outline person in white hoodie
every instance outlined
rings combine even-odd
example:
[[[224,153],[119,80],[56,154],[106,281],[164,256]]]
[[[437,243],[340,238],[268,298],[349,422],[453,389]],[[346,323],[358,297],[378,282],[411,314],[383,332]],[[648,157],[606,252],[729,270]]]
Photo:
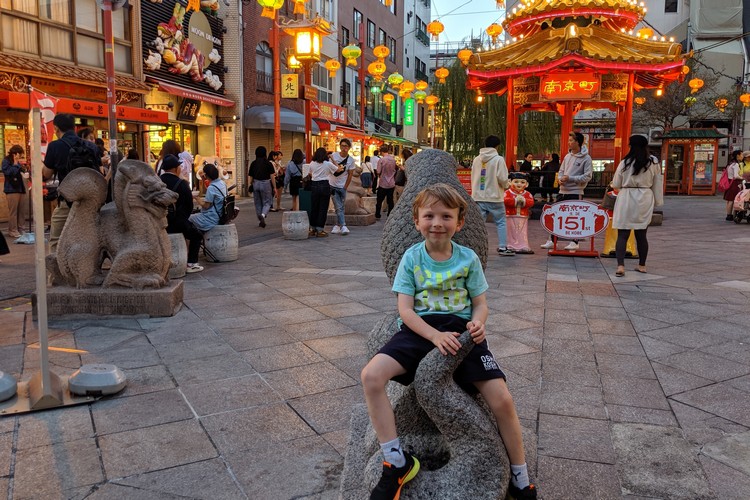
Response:
[[[578,200],[582,199],[585,188],[592,178],[593,173],[592,166],[592,160],[588,152],[587,147],[583,145],[584,139],[583,133],[575,132],[570,132],[568,141],[569,153],[565,156],[558,172],[559,192],[557,201],[574,200]],[[565,250],[578,250],[578,240],[572,240],[565,248]],[[542,248],[551,249],[554,245],[551,237],[545,244],[541,245]]]
[[[491,213],[496,225],[498,236],[498,254],[502,256],[514,256],[515,252],[507,248],[506,216],[504,202],[504,192],[509,187],[508,172],[504,158],[498,154],[497,147],[502,143],[498,136],[490,135],[485,140],[485,147],[480,149],[479,155],[473,160],[471,177],[472,197],[480,209],[483,219],[486,219],[488,213]]]

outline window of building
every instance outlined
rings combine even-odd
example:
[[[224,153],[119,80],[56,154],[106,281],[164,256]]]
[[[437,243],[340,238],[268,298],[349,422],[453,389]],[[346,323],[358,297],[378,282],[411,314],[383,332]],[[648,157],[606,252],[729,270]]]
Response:
[[[273,92],[273,53],[270,46],[267,42],[263,41],[256,46],[256,90],[271,93]]]
[[[54,59],[99,68],[104,68],[103,45],[103,24],[102,11],[96,5],[95,0],[0,0],[1,25],[0,52],[13,52]],[[128,5],[113,13],[113,32],[115,40],[115,71],[132,74],[132,46],[130,22],[131,9]],[[75,25],[70,24],[75,18]]]
[[[388,37],[388,48],[390,49],[389,60],[394,63],[396,62],[396,39],[391,37]]]
[[[318,100],[327,103],[333,103],[333,80],[329,75],[329,71],[324,66],[325,61],[322,61],[313,67],[312,81],[314,86],[318,87]]]
[[[374,48],[376,44],[376,28],[375,23],[368,19],[367,24],[367,46],[370,48]]]
[[[333,4],[333,0],[321,0],[320,5],[321,13],[320,11],[320,16],[330,21],[334,20],[333,19],[334,11]]]
[[[393,0],[390,6],[388,7],[387,7],[390,11],[391,13],[395,14],[396,12],[396,4],[397,0]],[[385,0],[379,0],[381,4],[385,5]]]
[[[405,62],[406,68],[409,68],[410,67],[410,63],[409,59],[411,59],[407,57],[406,59],[405,57]]]
[[[342,26],[342,30],[341,43],[343,47],[348,46],[350,43],[350,33],[348,29],[343,27]]]
[[[387,41],[387,36],[385,31],[381,29],[379,31],[378,41],[378,45],[386,45]]]
[[[667,13],[676,13],[678,10],[678,0],[665,0],[665,8],[664,12]]]
[[[361,27],[363,24],[363,17],[362,13],[355,9],[354,8],[353,19],[353,35],[356,39],[360,39]]]

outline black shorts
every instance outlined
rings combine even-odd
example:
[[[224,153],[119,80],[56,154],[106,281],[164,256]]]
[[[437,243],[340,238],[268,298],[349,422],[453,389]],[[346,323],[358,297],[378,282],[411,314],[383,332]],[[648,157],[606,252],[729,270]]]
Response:
[[[289,189],[290,194],[293,196],[298,196],[301,184],[302,178],[301,176],[292,176],[290,180]]]
[[[431,351],[436,348],[433,343],[410,330],[405,324],[378,352],[389,356],[395,360],[406,370],[405,374],[397,376],[391,379],[404,385],[408,385],[414,380],[416,371],[422,359]],[[476,344],[454,372],[453,379],[462,389],[471,394],[478,392],[473,382],[495,379],[499,378],[506,379],[505,375],[495,360],[485,341],[480,344]],[[452,314],[433,314],[421,316],[428,324],[439,331],[454,331],[460,333],[465,332],[467,320]]]

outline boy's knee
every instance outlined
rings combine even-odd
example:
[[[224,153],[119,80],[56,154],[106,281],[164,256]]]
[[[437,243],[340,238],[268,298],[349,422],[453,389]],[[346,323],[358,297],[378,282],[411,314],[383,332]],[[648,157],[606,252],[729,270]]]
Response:
[[[386,382],[384,379],[383,374],[375,367],[370,363],[364,367],[361,373],[361,380],[362,384],[365,389],[384,387]]]

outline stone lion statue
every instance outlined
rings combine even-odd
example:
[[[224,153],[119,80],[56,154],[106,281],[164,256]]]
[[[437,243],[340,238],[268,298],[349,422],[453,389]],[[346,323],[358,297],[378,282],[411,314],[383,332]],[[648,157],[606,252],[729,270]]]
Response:
[[[349,185],[345,202],[345,215],[367,215],[371,213],[364,207],[362,198],[365,196],[365,190],[362,186],[361,180],[362,168],[358,167],[354,169],[352,178]]]
[[[78,168],[69,173],[59,187],[59,193],[73,204],[59,241],[57,252],[46,257],[53,285],[67,285],[79,288],[99,286],[108,287],[117,286],[138,289],[159,288],[167,284],[171,253],[170,241],[165,230],[167,223],[166,217],[168,207],[177,201],[178,195],[167,188],[148,164],[134,160],[126,160],[119,163],[115,177],[112,202],[103,206],[107,192],[107,183],[100,173],[92,169]],[[107,257],[112,261],[109,271],[104,273],[101,266]]]
[[[393,406],[399,436],[404,447],[418,456],[422,466],[420,473],[402,490],[401,499],[451,499],[464,498],[494,500],[505,498],[509,477],[509,461],[492,414],[480,396],[472,396],[460,389],[452,379],[453,372],[473,345],[467,331],[459,339],[463,347],[456,356],[443,356],[436,349],[422,360],[413,383],[406,387],[394,382],[389,383],[387,391]],[[414,224],[411,207],[414,199],[423,188],[434,183],[447,183],[464,195],[469,204],[464,227],[454,238],[458,243],[474,249],[485,267],[487,259],[487,233],[478,208],[457,180],[455,159],[444,151],[426,150],[410,158],[406,164],[408,181],[402,196],[389,216],[383,232],[381,254],[387,275],[392,283],[399,262],[405,250],[422,239]],[[353,411],[350,437],[340,489],[340,498],[351,500],[366,498],[379,479],[382,468],[382,455],[365,406],[357,404]],[[396,312],[385,316],[370,332],[367,348],[368,360],[398,331]]]

